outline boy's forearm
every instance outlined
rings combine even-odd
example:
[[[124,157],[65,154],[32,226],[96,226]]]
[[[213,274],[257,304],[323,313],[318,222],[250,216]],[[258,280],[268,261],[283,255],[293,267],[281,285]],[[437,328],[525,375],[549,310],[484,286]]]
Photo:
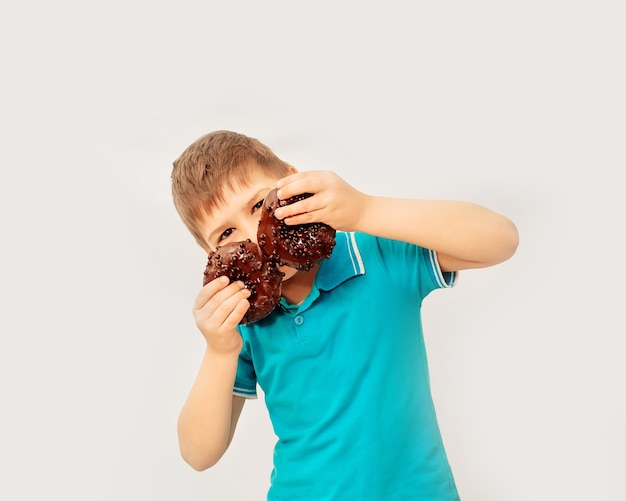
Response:
[[[460,259],[485,265],[492,265],[506,260],[514,253],[518,242],[517,228],[509,219],[486,208],[476,204],[461,201],[397,199],[368,196],[356,230],[387,238],[405,241]]]
[[[231,423],[233,400],[233,387],[237,365],[237,357],[227,356],[216,354],[207,349],[192,388],[179,416],[178,425],[178,434],[180,450],[184,460],[195,469],[204,470],[214,465],[221,457],[227,448],[231,437]]]

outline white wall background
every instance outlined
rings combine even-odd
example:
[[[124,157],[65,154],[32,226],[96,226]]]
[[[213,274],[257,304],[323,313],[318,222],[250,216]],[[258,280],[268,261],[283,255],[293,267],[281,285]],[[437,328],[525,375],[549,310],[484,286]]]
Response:
[[[624,307],[624,181],[626,124],[625,7],[619,1],[331,2],[110,1],[97,4],[64,0],[5,3],[0,9],[1,260],[0,375],[2,410],[0,417],[0,498],[10,500],[262,500],[266,492],[274,438],[261,400],[247,404],[233,445],[218,467],[197,474],[178,457],[175,420],[200,362],[203,342],[189,314],[206,260],[175,215],[169,192],[170,164],[191,141],[213,129],[233,129],[259,138],[300,169],[333,169],[361,190],[380,195],[468,199],[509,215],[518,225],[522,240],[515,258],[491,269],[464,272],[456,289],[436,292],[426,301],[424,315],[435,399],[451,463],[463,501],[626,501],[626,391]]]

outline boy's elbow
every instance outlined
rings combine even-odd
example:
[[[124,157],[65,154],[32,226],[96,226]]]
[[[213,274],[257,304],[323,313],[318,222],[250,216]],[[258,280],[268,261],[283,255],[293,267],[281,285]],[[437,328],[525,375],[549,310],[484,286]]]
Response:
[[[216,464],[216,462],[209,463],[207,462],[197,462],[189,460],[185,460],[189,466],[193,469],[198,472],[202,472],[207,470]]]
[[[212,433],[207,432],[196,426],[186,418],[187,416],[182,413],[179,417],[177,429],[179,452],[183,460],[196,471],[204,471],[216,465],[228,448],[229,442],[222,438]]]
[[[217,455],[213,456],[192,451],[184,451],[181,447],[181,455],[184,461],[195,470],[199,472],[207,470],[217,464],[222,455]]]
[[[515,253],[519,245],[519,233],[517,227],[511,220],[504,218],[501,228],[500,233],[501,242],[499,246],[499,254],[497,262],[503,262],[511,258]]]
[[[216,465],[226,451],[227,445],[216,444],[209,440],[199,440],[195,434],[190,436],[183,434],[179,438],[179,451],[183,460],[196,471],[204,471]]]

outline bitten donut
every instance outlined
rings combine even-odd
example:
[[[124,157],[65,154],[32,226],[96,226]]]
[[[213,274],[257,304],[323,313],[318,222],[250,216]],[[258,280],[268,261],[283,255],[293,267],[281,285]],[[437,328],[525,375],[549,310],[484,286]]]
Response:
[[[310,270],[314,265],[329,257],[335,245],[336,230],[324,223],[313,223],[298,225],[288,225],[274,216],[274,212],[278,208],[312,196],[310,193],[301,194],[285,200],[278,200],[276,188],[268,193],[264,203],[257,234],[258,244],[263,254],[270,260],[304,271]]]
[[[257,244],[248,239],[247,241],[234,242],[218,247],[208,255],[208,261],[204,273],[203,286],[219,276],[226,276],[233,282],[238,280],[242,281],[251,293],[249,297],[250,307],[239,324],[246,324],[258,321],[271,313],[278,303],[281,295],[283,273],[279,270],[277,264],[266,259],[261,253]]]

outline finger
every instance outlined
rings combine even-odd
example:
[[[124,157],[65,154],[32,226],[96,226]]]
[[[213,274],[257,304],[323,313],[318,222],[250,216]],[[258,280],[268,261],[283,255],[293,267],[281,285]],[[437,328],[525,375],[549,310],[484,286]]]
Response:
[[[300,179],[292,182],[277,191],[277,197],[281,200],[287,200],[295,196],[305,193],[312,193],[314,194],[320,190],[311,179]]]
[[[238,324],[239,324],[250,307],[250,302],[246,299],[241,299],[236,305],[228,316],[224,319],[223,325],[225,328],[232,329],[236,328]]]
[[[210,318],[212,322],[219,326],[223,324],[228,317],[237,306],[240,301],[247,301],[250,296],[250,291],[245,288],[238,290],[233,294],[223,299],[216,297],[214,301],[210,301],[199,313],[206,318]]]
[[[236,288],[230,289],[225,289],[225,294],[221,295],[217,294],[214,299],[208,304],[204,311],[204,314],[213,317],[218,324],[222,323],[236,305],[241,299],[247,299],[250,295],[250,291],[246,288],[242,287],[241,289]]]
[[[242,299],[246,299],[250,297],[250,289],[243,288],[219,302],[219,304],[216,300],[215,310],[214,315],[218,315],[222,318],[226,318]]]
[[[299,225],[303,224],[316,223],[320,222],[325,223],[323,214],[324,214],[322,210],[315,210],[310,212],[300,213],[283,219],[283,222],[288,225]]]
[[[307,198],[282,207],[277,208],[273,214],[280,220],[298,215],[316,211],[321,209],[319,199],[316,195]]]
[[[276,188],[280,189],[287,185],[292,183],[300,179],[304,179],[313,175],[314,175],[315,171],[300,171],[293,173],[282,178],[278,180],[276,184]]]
[[[278,188],[277,195],[279,199],[284,200],[303,193],[317,193],[323,186],[323,177],[319,171],[308,171],[306,172],[298,173],[279,180],[276,187]]]
[[[228,284],[230,278],[226,277],[218,277],[203,288],[198,295],[194,309],[198,311],[203,310],[210,313],[214,312],[218,305],[231,296],[235,294],[245,287],[245,284],[239,280],[235,282]],[[212,282],[216,282],[214,290],[208,287]]]
[[[205,285],[203,287],[196,297],[193,308],[195,310],[200,309],[205,304],[218,292],[228,286],[230,282],[229,278],[225,276],[221,276],[211,281]]]

